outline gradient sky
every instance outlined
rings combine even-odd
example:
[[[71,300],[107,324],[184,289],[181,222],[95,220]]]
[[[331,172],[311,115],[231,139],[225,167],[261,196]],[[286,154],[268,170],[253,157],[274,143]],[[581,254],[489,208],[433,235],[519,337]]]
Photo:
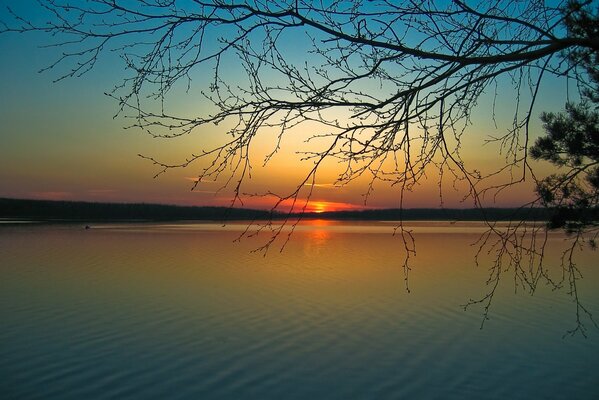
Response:
[[[103,94],[120,81],[123,64],[114,56],[104,57],[94,70],[82,77],[53,83],[56,73],[38,71],[56,59],[59,50],[39,48],[49,40],[40,34],[0,34],[0,51],[3,61],[0,68],[0,197],[206,205],[227,205],[231,198],[231,191],[218,191],[220,183],[202,181],[192,193],[190,189],[198,172],[198,167],[170,171],[154,179],[157,168],[148,161],[138,157],[139,153],[169,162],[181,161],[192,152],[205,147],[207,142],[218,139],[224,128],[211,126],[191,135],[173,140],[154,139],[138,130],[125,130],[128,121],[121,117],[113,118],[117,108],[116,102]],[[471,167],[486,171],[499,166],[502,158],[496,145],[483,145],[488,136],[503,134],[510,126],[513,116],[513,93],[503,93],[497,100],[497,128],[492,121],[491,96],[481,99],[464,145],[464,157]],[[302,146],[303,136],[286,139],[285,148],[267,169],[256,168],[252,180],[247,182],[244,192],[277,191],[283,193],[299,181],[307,167],[293,151]],[[314,191],[312,208],[322,210],[364,207],[362,194],[366,189],[366,178],[342,188],[333,187],[335,168],[329,164],[320,175]],[[536,112],[562,110],[565,100],[566,82],[549,77],[542,85]],[[440,202],[435,171],[431,171],[428,179],[409,194],[404,202],[404,207],[438,207]],[[517,206],[533,196],[532,183],[526,183],[502,194],[496,201],[489,199],[487,205],[502,206]],[[367,207],[398,207],[399,189],[380,183],[367,203]],[[200,98],[192,92],[186,96],[183,92],[171,106],[190,111],[204,107]],[[459,202],[464,193],[447,185],[444,194],[445,207],[472,207],[472,201]],[[15,5],[35,18],[43,18],[32,12],[28,0]],[[0,0],[0,18],[6,18],[5,5],[15,6],[14,1]],[[245,206],[265,207],[265,200],[247,199]],[[266,135],[262,142],[264,154],[272,146],[272,139]],[[532,126],[533,138],[541,133],[540,124],[536,118]],[[539,165],[542,175],[548,167]]]

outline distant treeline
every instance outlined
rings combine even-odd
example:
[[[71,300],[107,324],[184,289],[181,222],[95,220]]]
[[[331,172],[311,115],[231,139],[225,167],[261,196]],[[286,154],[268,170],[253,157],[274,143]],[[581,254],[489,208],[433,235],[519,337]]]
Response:
[[[203,207],[164,205],[140,203],[102,203],[71,201],[29,200],[0,198],[0,218],[9,219],[27,219],[47,221],[67,220],[88,221],[124,221],[141,220],[145,221],[206,220],[220,221],[233,220],[259,220],[285,218],[284,214],[261,210],[223,207]],[[420,208],[416,209],[370,209],[364,210],[315,213],[305,213],[303,219],[368,220],[434,220],[457,221],[493,220],[499,221],[512,220],[547,221],[555,214],[553,210],[542,208],[525,208],[447,209]],[[599,220],[599,210],[593,210],[591,219]]]
[[[317,214],[308,214],[304,217],[312,217],[326,219],[359,220],[401,220],[408,221],[412,220],[446,221],[473,221],[490,220],[497,221],[520,220],[527,220],[534,221],[547,220],[551,214],[549,210],[542,208],[530,208],[526,209],[508,208],[464,209],[416,208],[418,209],[373,209],[354,211],[324,212]]]
[[[139,203],[103,203],[71,201],[32,200],[0,198],[0,218],[47,220],[113,221],[136,220],[152,221],[179,220],[242,220],[265,219],[270,217],[271,213],[266,211],[225,207],[201,207],[166,205]]]

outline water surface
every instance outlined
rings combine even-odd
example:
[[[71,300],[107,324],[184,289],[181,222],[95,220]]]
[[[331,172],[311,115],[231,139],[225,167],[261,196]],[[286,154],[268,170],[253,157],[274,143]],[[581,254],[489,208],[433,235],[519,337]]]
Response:
[[[478,223],[413,223],[418,255],[412,260],[408,294],[404,286],[403,242],[392,235],[393,222],[341,223],[315,221],[299,225],[282,254],[273,247],[266,257],[250,251],[265,241],[265,237],[232,242],[246,227],[245,223],[215,224],[103,224],[86,230],[74,225],[0,227],[0,398],[10,399],[275,399],[520,398],[591,399],[599,397],[599,331],[590,327],[587,338],[561,336],[576,325],[576,308],[567,293],[542,286],[533,297],[522,290],[514,291],[514,282],[504,278],[494,298],[489,321],[480,329],[482,308],[462,309],[461,304],[485,294],[489,263],[474,266],[475,242],[484,228]],[[581,300],[590,311],[599,314],[599,263],[596,252],[583,250],[576,262],[585,278],[578,283]],[[555,263],[564,238],[560,233],[549,236],[551,263]]]

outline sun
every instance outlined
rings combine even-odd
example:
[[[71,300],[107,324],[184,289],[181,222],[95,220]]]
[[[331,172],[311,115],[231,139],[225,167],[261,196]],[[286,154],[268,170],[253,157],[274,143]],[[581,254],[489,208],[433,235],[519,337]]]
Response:
[[[326,211],[329,211],[327,202],[317,201],[311,203],[311,211],[315,213],[322,213]]]
[[[327,212],[334,212],[345,211],[358,210],[362,208],[349,203],[323,201],[310,201],[305,211],[311,213],[319,214]]]

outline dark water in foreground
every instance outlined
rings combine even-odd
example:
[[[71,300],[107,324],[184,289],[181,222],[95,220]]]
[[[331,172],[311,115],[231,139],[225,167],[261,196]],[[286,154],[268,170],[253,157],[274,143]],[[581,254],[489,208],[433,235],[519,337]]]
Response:
[[[415,223],[418,256],[413,260],[409,293],[404,289],[401,241],[391,235],[391,224],[313,222],[299,227],[283,254],[274,249],[266,257],[250,252],[262,239],[231,243],[246,225],[233,223],[222,229],[217,225],[104,225],[85,231],[79,226],[0,226],[0,399],[397,399],[401,398],[586,399],[599,398],[599,331],[589,325],[588,338],[561,336],[575,325],[575,307],[565,290],[554,292],[544,286],[532,297],[522,291],[515,293],[513,280],[506,274],[495,297],[490,319],[480,331],[481,308],[463,310],[459,305],[484,294],[488,265],[473,266],[474,242],[481,231],[477,224]],[[585,250],[576,258],[584,278],[579,284],[580,300],[599,317],[599,253]],[[549,248],[557,250],[563,243],[562,235],[551,235]]]

